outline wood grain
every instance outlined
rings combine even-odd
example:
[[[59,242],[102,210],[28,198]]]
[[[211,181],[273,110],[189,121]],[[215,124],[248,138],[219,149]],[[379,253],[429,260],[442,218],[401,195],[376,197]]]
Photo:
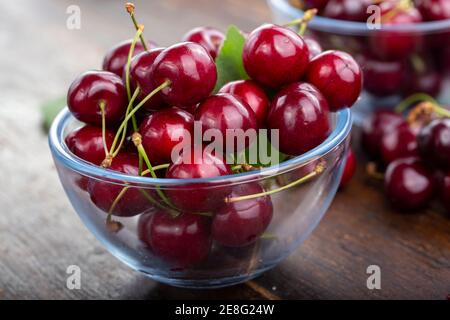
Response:
[[[64,194],[52,163],[45,136],[40,130],[39,106],[44,101],[64,94],[75,75],[87,69],[99,68],[103,54],[111,45],[132,35],[133,30],[123,9],[123,1],[22,0],[13,2],[0,2],[0,41],[2,52],[0,63],[0,178],[0,299],[213,299],[356,299],[421,298],[444,299],[450,291],[450,220],[439,208],[408,216],[397,214],[386,205],[379,185],[366,181],[361,167],[355,180],[344,190],[339,193],[325,218],[304,245],[278,267],[249,283],[221,290],[201,291],[179,289],[158,284],[132,271],[107,253],[81,223]],[[232,22],[246,31],[271,18],[263,0],[203,0],[197,1],[167,0],[162,1],[137,1],[138,19],[146,25],[145,35],[162,45],[168,45],[178,40],[186,30],[199,24],[215,26],[223,29]],[[82,30],[69,31],[65,26],[67,6],[74,3],[80,6],[82,13]],[[369,291],[366,287],[366,268],[373,263],[382,268],[382,290]],[[66,268],[73,263],[82,268],[82,289],[69,291],[66,286]]]

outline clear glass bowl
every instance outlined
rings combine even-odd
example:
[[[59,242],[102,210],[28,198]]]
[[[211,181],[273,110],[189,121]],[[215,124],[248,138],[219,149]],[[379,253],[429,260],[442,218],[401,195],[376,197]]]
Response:
[[[206,288],[228,286],[242,282],[257,276],[276,265],[296,249],[310,234],[317,225],[327,210],[336,193],[344,166],[343,162],[349,142],[349,134],[352,123],[352,117],[349,109],[343,110],[332,116],[333,131],[329,137],[320,145],[307,153],[284,162],[278,166],[256,171],[207,179],[180,180],[176,179],[157,179],[121,174],[92,165],[73,155],[68,149],[64,141],[65,135],[80,124],[65,108],[56,118],[49,133],[49,144],[62,185],[75,210],[88,228],[113,255],[133,269],[141,272],[158,281],[179,287]],[[155,195],[156,187],[165,192],[172,190],[182,190],[192,192],[203,190],[212,195],[217,194],[225,188],[233,188],[247,184],[259,184],[268,190],[290,183],[311,172],[319,162],[325,166],[325,170],[308,182],[293,187],[270,196],[273,207],[273,214],[271,222],[262,237],[252,244],[244,247],[225,247],[213,242],[208,256],[199,264],[188,266],[181,266],[159,257],[138,238],[138,226],[139,214],[152,215],[154,207],[149,201],[145,207],[136,206],[138,211],[131,217],[123,217],[113,216],[112,219],[121,223],[123,228],[116,232],[111,231],[106,225],[107,213],[98,208],[91,200],[90,194],[86,190],[86,184],[90,181],[100,181],[108,185],[126,186],[130,189]]]
[[[369,29],[367,23],[338,20],[317,16],[308,25],[308,34],[317,39],[325,49],[338,49],[348,52],[354,56],[362,66],[364,73],[364,90],[359,101],[353,108],[356,125],[369,114],[374,108],[381,107],[385,108],[395,106],[407,96],[418,91],[427,92],[436,98],[441,103],[446,105],[450,104],[450,40],[450,20],[391,26],[384,25],[379,29]],[[303,11],[291,5],[288,0],[266,0],[272,11],[275,23],[283,24],[303,16]],[[397,56],[398,52],[407,52],[408,54]]]

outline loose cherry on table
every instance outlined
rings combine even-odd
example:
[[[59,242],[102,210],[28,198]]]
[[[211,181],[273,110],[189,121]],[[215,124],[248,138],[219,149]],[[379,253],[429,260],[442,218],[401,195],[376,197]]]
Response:
[[[175,179],[212,178],[232,174],[231,169],[223,157],[217,154],[215,155],[205,148],[197,146],[182,153],[179,158],[173,162],[167,170],[166,178]],[[213,212],[219,207],[224,204],[224,200],[230,194],[230,188],[226,186],[214,187],[207,183],[194,183],[196,184],[185,183],[167,190],[167,195],[176,207],[186,212]]]
[[[211,225],[210,218],[200,215],[184,213],[175,218],[165,211],[157,210],[157,211],[144,217],[139,219],[138,226],[138,233],[140,239],[149,246],[151,250],[155,255],[177,267],[189,267],[201,262],[208,256],[211,246]]]
[[[152,209],[153,205],[149,201],[137,187],[131,187],[124,191],[124,185],[119,185],[120,181],[113,181],[90,179],[87,188],[93,203],[102,210],[113,215],[125,217],[131,217]],[[108,170],[116,171],[122,173],[135,176],[139,175],[139,162],[137,154],[121,152],[113,160]],[[118,196],[122,193],[122,196]]]
[[[431,200],[434,194],[434,178],[432,173],[427,168],[425,164],[420,158],[413,157],[394,160],[387,168],[385,178],[385,191],[388,198],[395,208],[405,211],[411,211],[420,209],[426,206]]]
[[[127,62],[132,40],[127,40],[118,44],[109,50],[105,56],[103,62],[103,70],[109,71],[121,77],[125,66]],[[134,49],[133,55],[136,55],[140,53],[145,51],[145,49],[141,42],[137,42]],[[153,43],[147,42],[148,48],[153,48],[157,46]]]
[[[213,239],[222,245],[233,247],[240,247],[252,244],[258,239],[267,228],[272,218],[273,212],[273,206],[269,196],[262,196],[257,198],[228,203],[219,210],[213,219],[212,226],[212,235]],[[265,190],[257,183],[248,183],[233,187],[233,190],[230,195],[230,198],[262,193]]]
[[[324,52],[311,60],[306,71],[305,80],[317,87],[327,100],[331,111],[336,111],[343,108],[352,106],[356,101],[361,93],[362,81],[362,73],[360,68],[356,61],[348,54],[340,51],[333,50]]]
[[[357,167],[357,162],[356,158],[352,149],[349,149],[345,161],[345,165],[343,174],[340,183],[340,187],[342,188],[348,185],[348,184],[354,175],[356,171]]]
[[[68,108],[77,119],[83,122],[102,127],[102,104],[104,107],[104,113],[107,126],[116,126],[124,117],[127,106],[127,97],[125,88],[121,78],[115,74],[107,71],[88,71],[78,76],[71,85],[68,92],[67,99]]]
[[[387,165],[396,159],[410,157],[414,156],[418,156],[417,130],[408,124],[405,123],[384,134],[381,140],[381,154],[383,162]]]
[[[187,106],[198,102],[208,97],[214,88],[217,78],[217,71],[214,61],[207,51],[201,45],[191,42],[184,42],[167,48],[160,53],[154,62],[150,72],[150,76],[153,87],[157,88],[167,81],[170,81],[169,85],[160,92],[165,102],[170,105],[177,106]]]
[[[228,83],[220,89],[219,93],[228,93],[238,97],[245,103],[253,110],[255,114],[257,119],[258,125],[261,128],[265,126],[267,115],[269,108],[269,99],[266,94],[264,90],[257,85],[254,81],[250,80],[236,80]]]
[[[193,29],[186,34],[184,36],[182,40],[186,42],[194,42],[199,44],[206,49],[213,59],[215,59],[219,52],[219,50],[226,36],[220,31],[214,28],[210,27],[198,27]]]
[[[310,84],[298,82],[290,85],[281,90],[273,100],[270,109],[267,122],[270,129],[277,129],[279,133],[279,150],[284,153],[290,155],[299,155],[317,146],[327,138],[330,132],[330,127],[329,110],[327,101],[317,88]]]
[[[435,165],[444,169],[450,169],[450,118],[442,118],[438,119],[435,119],[421,130],[418,136],[419,149],[423,157]]]
[[[131,94],[139,86],[140,91],[136,101],[141,101],[156,88],[151,84],[151,76],[150,71],[156,58],[164,49],[162,48],[156,48],[141,53],[133,57],[130,64],[130,84]],[[150,111],[161,109],[167,105],[163,101],[161,93],[158,93],[144,103],[143,109]],[[123,76],[125,84],[126,78],[126,73],[124,68]]]
[[[139,131],[142,136],[142,144],[152,165],[168,163],[172,162],[172,151],[174,147],[184,139],[186,135],[190,135],[189,139],[192,141],[194,118],[190,113],[181,109],[173,107],[155,112],[145,118],[140,125]]]
[[[373,0],[357,0],[359,1],[351,0],[329,0],[326,5],[323,12],[323,16],[333,19],[352,21],[363,22],[367,21],[369,15],[367,12],[367,8],[371,5],[373,5]]]
[[[104,147],[105,143],[109,150],[113,142],[115,135],[112,131],[106,129],[105,132],[105,142],[104,142],[101,128],[90,125],[86,125],[73,131],[65,137],[65,141],[67,146],[72,153],[84,160],[96,165],[100,165],[105,158],[105,152]]]
[[[289,29],[279,26],[271,24],[265,24],[251,32],[246,41],[243,52],[243,59],[245,68],[250,77],[254,80],[268,87],[277,88],[299,80],[305,71],[309,61],[309,51],[306,43],[301,36]]]

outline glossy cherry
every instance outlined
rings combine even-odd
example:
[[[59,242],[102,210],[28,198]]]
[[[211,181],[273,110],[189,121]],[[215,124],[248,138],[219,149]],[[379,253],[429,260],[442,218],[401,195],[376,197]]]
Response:
[[[182,153],[180,157],[168,168],[166,178],[175,179],[210,178],[232,174],[231,168],[226,162],[224,158],[219,155],[215,155],[206,149],[197,146]],[[166,192],[173,204],[180,209],[187,212],[212,212],[222,205],[225,198],[230,194],[230,188],[227,186],[213,186],[207,183],[187,183],[167,190]]]
[[[322,15],[329,18],[333,19],[353,21],[366,22],[369,16],[367,12],[368,6],[373,5],[373,0],[329,0],[326,5],[323,11]]]
[[[408,211],[420,209],[426,206],[432,199],[434,192],[434,181],[432,173],[428,170],[423,161],[416,157],[411,157],[394,160],[387,168],[385,178],[385,191],[389,200],[393,205],[395,207],[401,210]]]
[[[376,158],[381,157],[381,141],[384,135],[399,126],[405,124],[405,121],[401,115],[397,113],[392,110],[378,107],[375,112],[365,119],[362,125],[362,137],[361,144],[363,148],[371,157]]]
[[[308,66],[305,77],[306,81],[317,87],[327,100],[331,111],[336,111],[345,107],[351,107],[356,101],[361,93],[362,81],[362,74],[361,69],[357,62],[348,54],[340,51],[326,51],[312,59]]]
[[[305,36],[304,39],[308,48],[309,54],[309,60],[311,60],[318,55],[323,52],[322,46],[320,44],[317,40],[311,37]]]
[[[295,0],[290,2],[303,10],[313,9],[314,8],[320,10],[322,10],[326,5],[328,1],[329,0]]]
[[[127,62],[132,40],[127,40],[118,44],[109,50],[105,56],[103,62],[103,70],[109,71],[121,77],[125,66]],[[133,56],[137,55],[145,50],[141,42],[137,42],[134,49]],[[151,42],[146,42],[149,49],[157,46]]]
[[[328,104],[324,96],[312,84],[296,82],[282,89],[272,101],[267,121],[269,129],[277,129],[279,134],[279,150],[284,153],[290,155],[299,155],[312,149],[324,141],[328,136],[331,130]]]
[[[418,9],[424,18],[429,21],[433,21],[444,20],[450,19],[450,2],[446,0],[416,0],[416,5]]]
[[[263,89],[257,85],[254,81],[250,80],[236,80],[228,83],[220,89],[219,93],[228,93],[238,97],[249,106],[254,112],[256,116],[258,125],[260,127],[264,127],[266,120],[269,107],[269,99]]]
[[[233,247],[240,247],[249,245],[255,242],[267,228],[272,218],[273,212],[273,207],[270,196],[264,196],[253,199],[240,201],[229,203],[222,207],[213,218],[212,227],[212,235],[213,239],[222,245]],[[230,195],[231,198],[255,194],[264,192],[264,189],[257,183],[248,183],[233,187],[233,190]]]
[[[265,24],[251,32],[245,43],[243,54],[244,65],[247,72],[252,79],[266,86],[277,88],[290,83],[300,80],[305,71],[309,61],[309,51],[306,43],[301,36],[289,29],[279,26],[271,24]]]
[[[442,118],[438,119],[435,119],[421,130],[418,136],[419,149],[423,157],[435,165],[445,169],[450,169],[450,118]]]
[[[349,149],[345,161],[345,165],[343,174],[340,183],[340,188],[346,187],[354,175],[356,171],[357,167],[357,162],[356,158],[352,149]]]
[[[107,126],[114,126],[120,123],[125,115],[127,104],[127,99],[125,87],[120,77],[108,71],[88,71],[78,76],[71,85],[68,91],[67,98],[68,108],[77,119],[84,122],[98,126],[102,126],[102,119],[101,104],[104,104],[105,116]]]
[[[107,213],[110,213],[117,216],[129,217],[137,215],[153,208],[152,204],[149,201],[142,193],[142,191],[135,187],[130,187],[116,203],[113,209],[111,210],[116,199],[122,191],[125,186],[120,184],[120,181],[113,181],[90,179],[87,188],[93,203],[99,208]],[[124,152],[118,154],[113,160],[111,166],[107,169],[135,176],[139,175],[139,162],[137,154]]]
[[[199,44],[206,49],[213,59],[215,59],[219,52],[219,50],[226,36],[220,31],[214,28],[210,27],[198,27],[191,30],[186,34],[184,36],[182,40],[186,42],[194,42]]]
[[[244,149],[253,142],[251,134],[246,137],[246,133],[252,133],[247,130],[253,130],[254,138],[256,137],[258,126],[256,114],[248,104],[244,102],[234,95],[226,93],[221,93],[209,97],[199,105],[195,113],[195,120],[200,122],[202,126],[202,131],[204,135],[207,130],[218,130],[218,133],[221,135],[224,146],[223,152],[228,151],[240,151]],[[228,150],[227,141],[233,138],[234,147],[233,150]]]
[[[131,59],[130,70],[130,81],[131,95],[138,86],[140,88],[140,92],[137,98],[137,101],[141,101],[150,93],[155,89],[152,84],[150,71],[156,58],[164,49],[162,48],[156,48],[149,51],[142,52]],[[143,108],[149,111],[156,110],[163,108],[166,106],[162,98],[161,93],[157,93],[144,104]],[[123,74],[124,84],[126,80],[126,73],[124,69]]]
[[[381,148],[381,154],[383,162],[387,165],[393,161],[400,158],[404,158],[418,155],[417,130],[406,123],[405,123],[386,133],[382,137],[380,146]]]
[[[184,213],[175,218],[165,211],[158,210],[152,214],[144,217],[139,220],[138,231],[141,240],[146,243],[155,255],[177,267],[187,267],[192,266],[201,262],[208,256],[211,246],[211,227],[210,218],[200,215]]]
[[[405,96],[408,96],[418,92],[425,93],[432,96],[438,96],[442,89],[443,81],[442,72],[438,71],[434,62],[431,58],[424,55],[415,55],[411,60],[406,74],[407,78],[406,84],[404,87],[403,92]],[[415,64],[414,61],[418,61]]]
[[[161,91],[162,96],[166,103],[175,106],[186,106],[194,104],[209,96],[214,88],[217,78],[217,71],[214,61],[206,50],[201,45],[191,42],[185,42],[168,47],[160,53],[156,59],[151,69],[151,78],[152,84],[155,88],[161,85],[169,79],[170,85]]]
[[[145,118],[141,123],[139,131],[142,136],[142,144],[147,154],[152,165],[164,164],[165,163],[172,163],[172,149],[178,144],[187,136],[188,139],[192,139],[193,132],[194,118],[190,113],[176,107],[162,110],[153,113]]]
[[[66,144],[70,151],[77,156],[82,159],[96,165],[100,165],[105,158],[104,142],[101,128],[90,125],[86,125],[71,132],[65,139]],[[105,130],[105,138],[107,147],[110,148],[114,139],[115,135],[111,130]]]

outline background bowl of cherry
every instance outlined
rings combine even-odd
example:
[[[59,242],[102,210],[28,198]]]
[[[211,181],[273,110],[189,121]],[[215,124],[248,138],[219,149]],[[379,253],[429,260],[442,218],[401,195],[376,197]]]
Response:
[[[318,8],[319,12],[308,24],[309,36],[318,40],[324,49],[335,48],[351,53],[359,62],[364,72],[364,91],[358,103],[354,106],[355,120],[357,124],[377,107],[393,107],[406,97],[414,93],[422,92],[437,98],[441,104],[450,104],[449,92],[450,54],[450,2],[446,0],[385,0],[379,2],[381,16],[381,29],[370,29],[366,23],[373,11],[366,12],[368,7],[375,2],[371,0],[266,0],[272,10],[275,22],[283,24],[303,16],[304,11],[300,9]]]
[[[194,179],[164,179],[129,175],[95,166],[74,155],[65,142],[67,135],[81,125],[66,108],[56,117],[49,134],[49,143],[61,182],[74,208],[86,226],[113,255],[133,269],[141,272],[158,281],[176,286],[196,288],[208,288],[232,285],[255,277],[277,265],[299,246],[310,234],[324,215],[336,193],[344,167],[344,161],[348,147],[352,118],[350,109],[341,110],[331,116],[332,131],[326,140],[314,149],[283,162],[275,167],[212,178]],[[171,219],[148,199],[157,195],[161,190],[187,210],[198,212]],[[318,167],[325,169],[303,183],[279,192],[236,203],[223,203],[224,194],[231,193],[235,197],[252,194],[285,186],[314,171]],[[220,205],[215,209],[215,219],[201,212],[206,208],[192,208],[198,200],[207,198]],[[111,207],[111,202],[123,188],[127,188],[126,195],[113,205],[112,216],[101,210],[102,206]],[[130,159],[115,158],[116,165],[130,165]],[[151,228],[152,239],[145,239],[146,229]],[[152,250],[145,245],[146,240],[152,241]],[[244,224],[239,219],[248,219]]]

